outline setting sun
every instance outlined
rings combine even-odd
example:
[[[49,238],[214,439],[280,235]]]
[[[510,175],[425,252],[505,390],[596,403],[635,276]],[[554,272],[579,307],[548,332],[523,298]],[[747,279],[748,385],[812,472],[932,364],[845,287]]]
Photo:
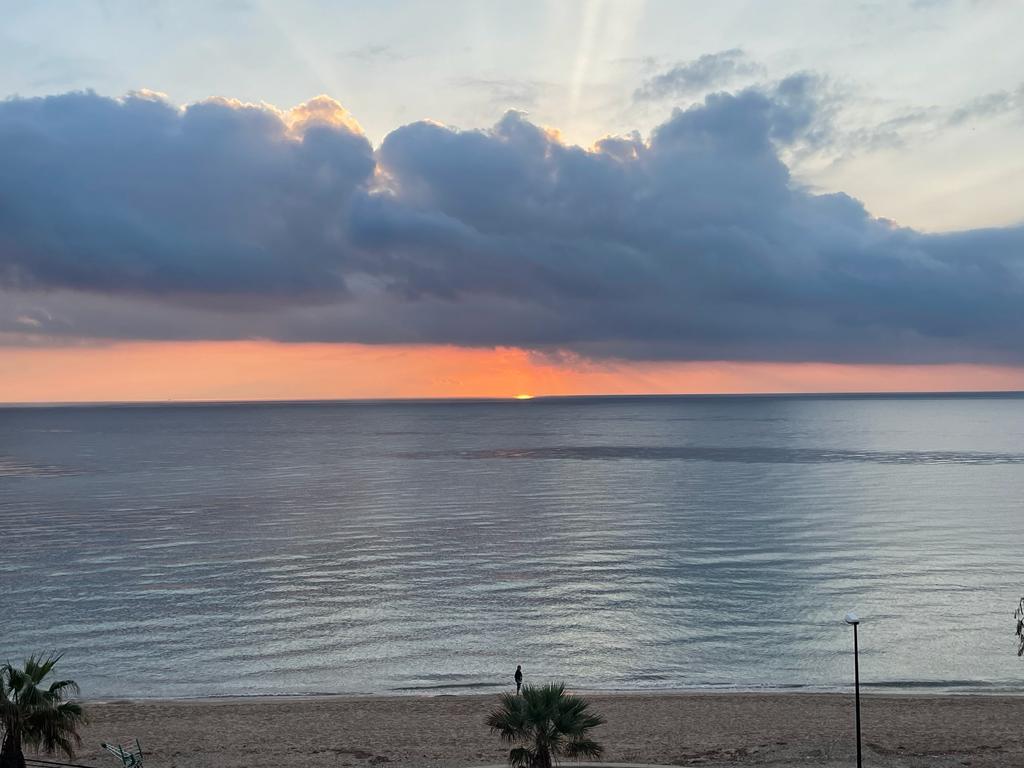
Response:
[[[534,398],[534,396],[530,394],[518,394],[514,396],[514,399],[521,400],[530,400]]]

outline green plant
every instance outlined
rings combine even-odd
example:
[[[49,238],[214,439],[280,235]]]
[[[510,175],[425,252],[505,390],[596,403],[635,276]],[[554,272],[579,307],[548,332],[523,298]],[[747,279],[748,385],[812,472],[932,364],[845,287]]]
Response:
[[[589,731],[605,722],[604,718],[589,709],[590,705],[584,698],[566,693],[564,684],[548,684],[541,686],[524,685],[520,696],[510,693],[502,694],[498,707],[489,714],[486,723],[504,742],[516,745],[509,751],[509,764],[514,768],[551,768],[561,755],[569,758],[598,757],[603,753],[603,747],[589,737]]]
[[[58,680],[47,684],[43,683],[59,660],[60,656],[38,654],[28,657],[21,668],[8,663],[0,667],[0,728],[3,732],[3,740],[0,749],[0,768],[25,768],[24,747],[51,754],[60,750],[70,759],[74,757],[74,748],[82,743],[77,729],[87,721],[81,705],[67,700],[70,695],[77,695],[80,689],[73,680]]]

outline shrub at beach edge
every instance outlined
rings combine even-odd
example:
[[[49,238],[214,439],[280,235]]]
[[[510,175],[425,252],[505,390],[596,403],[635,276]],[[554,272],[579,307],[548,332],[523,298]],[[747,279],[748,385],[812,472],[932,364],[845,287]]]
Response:
[[[550,768],[560,756],[571,758],[600,757],[604,749],[589,736],[589,731],[605,722],[603,717],[591,711],[589,702],[582,697],[567,693],[563,683],[538,686],[524,685],[520,696],[507,692],[501,695],[499,705],[488,715],[486,723],[506,743],[516,745],[510,750],[508,759],[511,768]]]

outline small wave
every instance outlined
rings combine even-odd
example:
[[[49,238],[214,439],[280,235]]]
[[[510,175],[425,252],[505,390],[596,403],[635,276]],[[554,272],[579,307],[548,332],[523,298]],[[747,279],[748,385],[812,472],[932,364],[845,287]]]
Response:
[[[99,697],[89,700],[90,705],[118,704],[142,702],[200,702],[204,701],[276,699],[345,698],[376,696],[381,694],[371,691],[354,691],[344,692],[311,690],[307,691],[285,692],[267,690],[269,691],[245,691],[183,695],[165,694],[118,696],[112,695]]]
[[[398,687],[389,689],[394,692],[409,691],[455,689],[467,689],[498,688],[505,687],[505,683],[495,682],[465,682],[461,683],[451,683],[424,685],[414,685]]]
[[[0,457],[0,478],[13,477],[67,476],[75,475],[79,473],[67,468],[54,465],[39,465],[21,461],[10,457]]]
[[[927,689],[950,690],[960,689],[981,690],[1017,690],[1014,686],[978,680],[888,680],[882,681],[861,682],[861,686],[867,688],[909,690],[916,689]]]
[[[548,447],[511,448],[447,451],[417,451],[394,454],[399,458],[416,459],[451,458],[473,460],[597,460],[704,461],[724,463],[790,464],[866,463],[897,465],[979,465],[1024,464],[1024,454],[1017,453],[955,451],[863,451],[836,449],[758,447],[644,446],[554,446]]]

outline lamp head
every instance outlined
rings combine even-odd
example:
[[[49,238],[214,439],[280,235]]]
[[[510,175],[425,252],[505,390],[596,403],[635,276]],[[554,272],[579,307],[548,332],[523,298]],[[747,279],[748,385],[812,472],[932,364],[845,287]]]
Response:
[[[851,611],[846,614],[845,619],[845,623],[852,625],[856,625],[860,623],[860,619],[855,612]]]

